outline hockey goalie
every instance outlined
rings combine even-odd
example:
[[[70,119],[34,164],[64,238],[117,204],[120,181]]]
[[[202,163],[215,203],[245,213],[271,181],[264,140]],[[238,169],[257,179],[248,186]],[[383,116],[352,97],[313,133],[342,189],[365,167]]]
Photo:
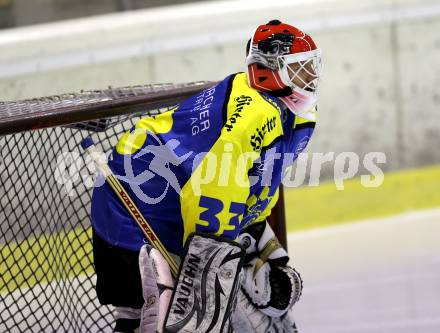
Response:
[[[275,204],[284,171],[307,145],[315,127],[317,107],[317,92],[321,66],[321,53],[310,36],[295,27],[273,20],[256,28],[246,48],[246,71],[228,76],[223,81],[185,100],[172,110],[155,116],[140,119],[135,126],[121,137],[112,152],[108,164],[165,247],[180,264],[178,276],[173,276],[161,252],[152,246],[107,183],[94,189],[92,203],[93,247],[97,295],[101,304],[112,304],[115,308],[115,332],[297,332],[292,316],[292,306],[299,300],[302,290],[302,281],[298,273],[288,265],[289,258],[266,220]]]

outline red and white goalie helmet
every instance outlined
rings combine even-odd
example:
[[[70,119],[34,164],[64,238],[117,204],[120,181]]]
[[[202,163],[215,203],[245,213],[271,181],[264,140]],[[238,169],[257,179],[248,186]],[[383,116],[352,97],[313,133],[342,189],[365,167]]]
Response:
[[[302,31],[290,25],[281,22],[276,19],[258,27],[250,41],[246,63],[248,67],[248,78],[250,86],[260,91],[269,93],[280,98],[287,107],[295,114],[301,117],[312,121],[316,120],[316,106],[321,67],[321,51],[316,45],[311,37]]]

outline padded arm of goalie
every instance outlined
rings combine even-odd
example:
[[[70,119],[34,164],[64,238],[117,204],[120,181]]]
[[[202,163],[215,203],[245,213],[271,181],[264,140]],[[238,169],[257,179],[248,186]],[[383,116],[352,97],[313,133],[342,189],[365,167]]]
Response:
[[[302,281],[300,275],[292,268],[287,265],[289,258],[287,252],[278,241],[273,231],[268,223],[264,221],[253,224],[243,230],[239,237],[240,242],[246,250],[247,255],[246,259],[247,264],[243,267],[243,279],[242,288],[243,292],[248,298],[252,305],[268,316],[273,317],[279,317],[283,315],[299,300],[302,290]]]
[[[264,263],[267,262],[271,263],[272,265],[285,266],[289,260],[289,257],[287,252],[282,246],[278,240],[269,224],[265,221],[261,221],[250,225],[241,232],[239,236],[239,242],[246,250],[246,263],[257,257]]]

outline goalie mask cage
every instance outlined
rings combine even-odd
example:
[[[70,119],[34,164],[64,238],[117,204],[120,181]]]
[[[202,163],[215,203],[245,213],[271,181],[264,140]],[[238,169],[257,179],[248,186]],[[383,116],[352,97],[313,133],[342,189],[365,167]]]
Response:
[[[114,321],[111,307],[99,305],[94,288],[95,281],[91,241],[90,208],[92,189],[83,178],[92,175],[84,162],[84,154],[78,145],[88,134],[93,136],[98,147],[105,152],[109,152],[123,133],[130,129],[139,118],[167,111],[187,97],[211,86],[213,82],[198,82],[185,84],[152,85],[84,92],[15,102],[0,102],[0,332],[111,332]],[[271,222],[281,242],[285,245],[284,208],[281,195],[280,200],[273,212]]]

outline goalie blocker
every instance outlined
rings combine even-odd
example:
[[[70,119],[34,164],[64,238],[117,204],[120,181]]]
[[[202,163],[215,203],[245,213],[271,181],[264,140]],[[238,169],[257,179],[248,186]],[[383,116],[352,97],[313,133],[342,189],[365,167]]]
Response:
[[[211,235],[195,233],[188,238],[177,281],[167,316],[165,321],[164,332],[172,333],[176,332],[201,333],[207,332],[218,333],[225,333],[230,331],[230,316],[236,302],[237,292],[241,283],[240,274],[245,259],[245,250],[237,242]]]

